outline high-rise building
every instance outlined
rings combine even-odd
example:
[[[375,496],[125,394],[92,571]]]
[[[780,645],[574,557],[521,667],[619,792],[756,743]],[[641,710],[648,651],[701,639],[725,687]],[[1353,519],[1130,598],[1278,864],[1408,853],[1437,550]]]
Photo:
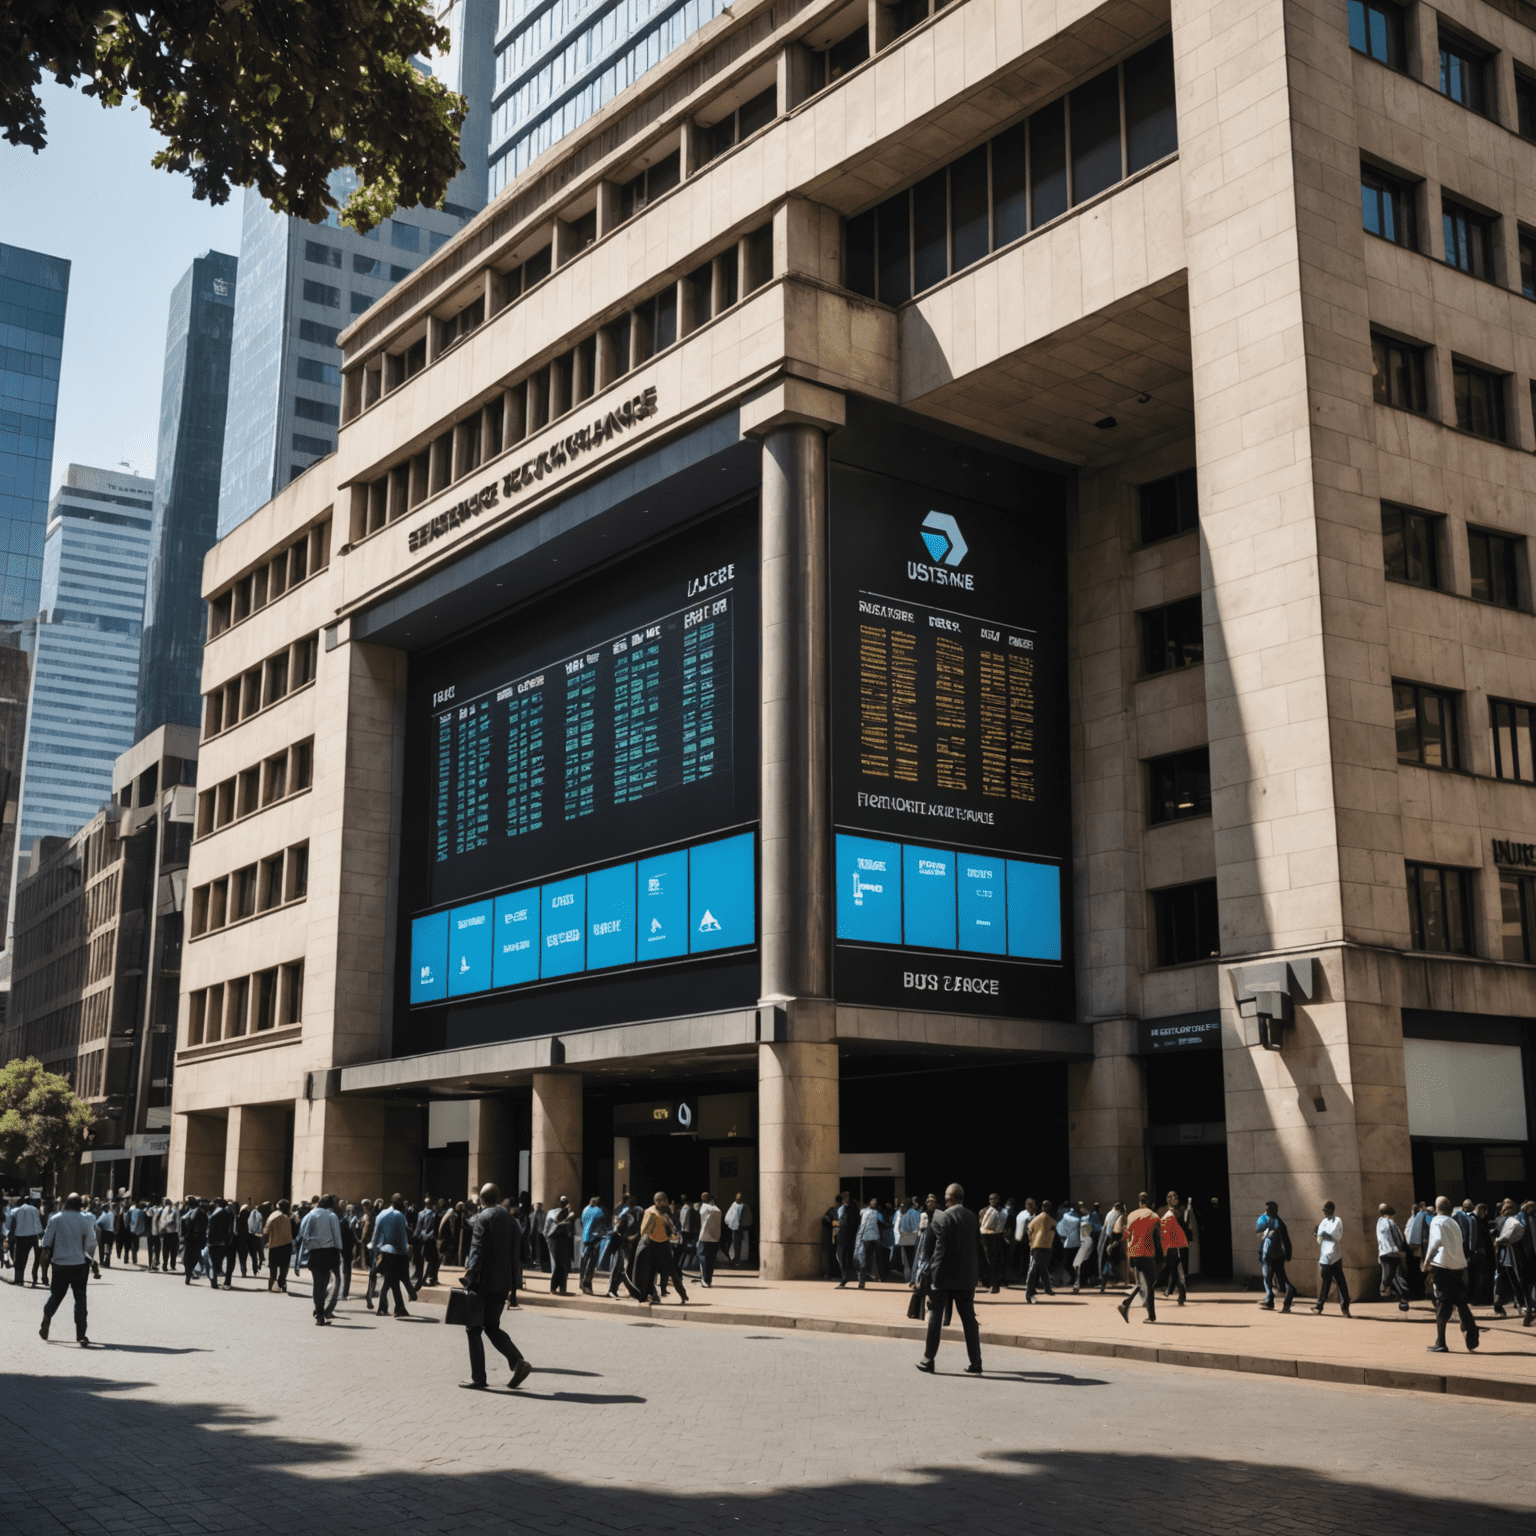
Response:
[[[61,354],[71,265],[69,261],[0,242],[0,563],[0,623],[29,620],[36,611],[42,563],[45,514],[48,502]]]
[[[237,259],[211,250],[195,259],[173,292],[170,303],[161,404],[149,565],[145,589],[140,675],[135,736],[140,739],[164,724],[198,725],[200,717],[199,681],[205,618],[201,595],[202,560],[216,537],[236,287]]]
[[[113,762],[133,743],[140,660],[140,639],[154,491],[154,480],[119,471],[71,465],[49,508],[39,605],[33,637],[33,660],[16,845],[24,857],[38,837],[73,835],[111,797]]]
[[[469,111],[460,135],[460,152],[464,167],[450,184],[445,201],[445,209],[478,211],[488,202],[489,138],[496,69],[493,45],[497,21],[497,0],[438,0],[438,21],[449,30],[453,40],[449,52],[436,61],[435,74],[449,89],[465,97]]]

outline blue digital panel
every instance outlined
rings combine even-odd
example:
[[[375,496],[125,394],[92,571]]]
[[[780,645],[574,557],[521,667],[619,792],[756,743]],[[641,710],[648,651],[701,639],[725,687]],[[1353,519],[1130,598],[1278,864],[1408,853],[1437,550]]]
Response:
[[[494,926],[493,985],[498,988],[538,980],[539,971],[540,939],[539,905],[540,897],[539,888],[535,887],[497,898],[494,905]]]
[[[449,913],[449,960],[448,993],[455,996],[488,990],[492,984],[492,948],[493,904],[488,900],[468,906],[454,909]]]
[[[679,850],[674,853],[640,860],[637,867],[637,958],[642,961],[682,956],[688,952],[688,850]]]
[[[541,898],[542,926],[541,976],[546,978],[580,973],[584,968],[585,876],[543,885]]]
[[[961,951],[1001,955],[1007,952],[1005,860],[998,856],[961,852],[958,861],[958,946]]]
[[[748,833],[691,848],[689,912],[690,951],[695,954],[755,943],[755,834]]]
[[[1060,870],[1056,865],[1010,860],[1008,864],[1008,953],[1016,957],[1060,961],[1062,957],[1062,932]]]
[[[956,947],[956,864],[954,851],[936,849],[903,844],[903,904],[905,943],[910,946],[951,949]]]
[[[635,931],[636,867],[632,862],[611,868],[593,872],[587,876],[587,969],[592,970],[634,963],[636,956],[636,940]]]
[[[901,844],[839,834],[836,838],[835,866],[836,894],[836,932],[839,939],[896,944],[902,943],[900,860]]]
[[[440,1001],[447,996],[448,913],[442,912],[415,919],[412,923],[410,1000],[412,1004]]]

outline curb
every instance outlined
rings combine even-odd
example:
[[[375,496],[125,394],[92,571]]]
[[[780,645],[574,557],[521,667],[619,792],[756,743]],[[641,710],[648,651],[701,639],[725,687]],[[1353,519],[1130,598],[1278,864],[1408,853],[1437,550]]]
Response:
[[[1425,1392],[1536,1405],[1536,1383],[1368,1367],[1342,1366],[1315,1360],[1241,1355],[1194,1349],[1008,1333],[982,1329],[979,1340],[986,1345],[1058,1354],[1131,1360],[1183,1368],[1229,1371],[1392,1390]],[[746,1311],[701,1311],[626,1301],[611,1304],[584,1297],[557,1298],[522,1291],[518,1307],[646,1318],[661,1317],[677,1322],[920,1341],[926,1338],[926,1326],[908,1323],[883,1325],[865,1322]],[[449,1287],[421,1289],[420,1300],[446,1306]],[[958,1329],[945,1329],[945,1338],[959,1338]]]

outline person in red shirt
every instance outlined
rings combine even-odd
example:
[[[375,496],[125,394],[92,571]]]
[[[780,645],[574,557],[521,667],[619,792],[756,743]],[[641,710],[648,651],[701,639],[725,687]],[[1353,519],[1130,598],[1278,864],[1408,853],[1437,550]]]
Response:
[[[1128,1264],[1137,1289],[1119,1304],[1117,1309],[1125,1322],[1129,1321],[1128,1313],[1133,1301],[1139,1297],[1144,1298],[1148,1323],[1155,1323],[1155,1287],[1156,1263],[1160,1247],[1159,1218],[1150,1207],[1150,1197],[1146,1191],[1138,1195],[1138,1207],[1126,1217],[1124,1227]]]
[[[1170,1191],[1167,1196],[1167,1206],[1159,1221],[1159,1234],[1165,1259],[1162,1278],[1165,1288],[1165,1295],[1172,1295],[1176,1285],[1179,1306],[1185,1305],[1187,1284],[1189,1239],[1179,1220],[1180,1203],[1177,1192]]]

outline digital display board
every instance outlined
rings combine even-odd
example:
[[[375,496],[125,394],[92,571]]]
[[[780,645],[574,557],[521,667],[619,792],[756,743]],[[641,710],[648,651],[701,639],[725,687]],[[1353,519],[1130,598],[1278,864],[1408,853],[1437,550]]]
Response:
[[[754,503],[727,511],[411,661],[402,852],[401,997],[409,1009],[454,1009],[458,1000],[588,979],[661,962],[683,963],[756,944],[755,832],[717,835],[756,822],[758,787],[757,510]],[[511,1016],[488,1023],[481,1008],[476,1037],[512,1038],[529,1030]],[[431,1048],[434,1030],[397,1029],[397,1048]],[[457,1038],[450,1022],[434,1034],[444,1044]],[[584,1023],[581,1008],[574,1003],[562,1017]]]
[[[1016,507],[991,505],[840,464],[832,479],[830,592],[836,996],[845,1001],[1024,1017],[1072,1017],[1067,876],[1070,854],[1068,731],[1065,667],[1065,553],[1060,478],[1019,466],[1009,480],[1019,494]]]

